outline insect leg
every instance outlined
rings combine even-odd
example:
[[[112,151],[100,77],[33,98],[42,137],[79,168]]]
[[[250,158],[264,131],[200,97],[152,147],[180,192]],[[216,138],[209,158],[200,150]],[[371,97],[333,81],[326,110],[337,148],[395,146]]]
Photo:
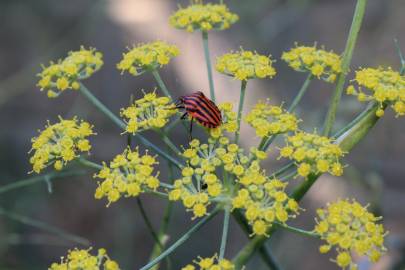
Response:
[[[186,112],[179,118],[182,120],[183,120],[187,117],[188,113]]]

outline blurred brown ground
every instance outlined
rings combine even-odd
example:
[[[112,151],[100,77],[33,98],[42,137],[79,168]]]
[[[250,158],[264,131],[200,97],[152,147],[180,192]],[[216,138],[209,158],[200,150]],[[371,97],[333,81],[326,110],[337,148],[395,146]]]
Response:
[[[65,117],[78,115],[94,123],[98,134],[93,140],[92,158],[96,161],[109,160],[126,146],[126,137],[79,95],[71,91],[64,93],[59,99],[50,100],[37,89],[35,74],[40,71],[39,65],[61,57],[82,45],[95,47],[104,53],[105,66],[85,83],[113,112],[128,104],[130,95],[140,97],[142,88],[148,91],[158,86],[148,74],[136,78],[121,74],[114,68],[126,47],[132,44],[160,39],[175,43],[181,48],[181,55],[161,71],[162,77],[175,96],[197,90],[209,91],[199,33],[191,34],[169,28],[168,18],[180,1],[184,6],[189,1],[159,0],[76,0],[66,1],[44,0],[0,0],[0,186],[25,177],[30,169],[27,152],[30,148],[30,140],[45,124],[47,119],[54,121],[60,115]],[[345,160],[349,165],[343,178],[323,176],[304,199],[302,207],[307,209],[292,223],[308,229],[312,228],[315,209],[337,198],[355,197],[362,203],[372,203],[371,207],[384,217],[384,224],[390,232],[387,243],[389,253],[373,268],[362,262],[361,269],[403,269],[405,222],[405,186],[404,179],[405,121],[389,112]],[[42,183],[0,195],[0,207],[49,223],[88,239],[95,248],[105,247],[124,269],[137,269],[146,263],[153,243],[141,218],[134,199],[123,199],[107,208],[104,201],[93,200],[93,193],[96,185],[90,176],[55,180],[51,195]],[[317,43],[340,53],[343,49],[356,1],[308,0],[268,0],[238,1],[226,1],[232,10],[240,15],[240,21],[229,30],[210,34],[210,43],[212,59],[232,49],[244,48],[271,55],[278,60],[283,50],[293,47],[295,41],[305,44]],[[351,67],[352,71],[361,66],[391,66],[398,69],[399,63],[393,41],[396,37],[405,51],[405,0],[371,0],[368,6]],[[0,269],[45,269],[76,244],[47,233],[0,216]],[[269,242],[283,269],[337,269],[327,256],[318,254],[319,241],[279,231]],[[270,97],[274,103],[290,102],[306,75],[294,72],[279,60],[275,64],[279,74],[272,80],[256,80],[248,84],[247,110],[259,99]],[[218,217],[172,255],[177,269],[198,255],[207,256],[216,252],[219,242],[222,220]],[[310,130],[321,125],[333,87],[324,83],[314,83],[297,112],[304,121],[305,129]],[[215,72],[214,77],[219,101],[229,100],[236,103],[239,95],[239,84]],[[180,204],[176,204],[169,232],[172,241],[177,238],[190,226],[190,217]],[[353,98],[344,96],[336,127],[344,125],[363,108]],[[165,202],[161,199],[142,196],[155,227],[159,225]],[[227,255],[231,259],[247,240],[236,224],[232,224]],[[172,137],[179,144],[185,144],[188,135],[177,130]],[[259,258],[255,258],[247,267],[251,269],[265,269]],[[254,138],[252,130],[245,126],[242,131],[242,138]],[[266,163],[267,172],[273,170],[278,163],[271,161]],[[257,140],[248,140],[242,141],[247,148]],[[274,149],[271,156],[275,157],[278,152]]]

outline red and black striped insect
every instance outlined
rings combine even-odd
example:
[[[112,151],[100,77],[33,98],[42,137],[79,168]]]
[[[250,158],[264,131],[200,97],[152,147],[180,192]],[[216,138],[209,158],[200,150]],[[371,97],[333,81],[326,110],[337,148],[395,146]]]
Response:
[[[190,137],[191,139],[192,127],[194,119],[199,123],[205,127],[210,128],[216,128],[222,124],[222,117],[221,113],[219,109],[214,102],[207,98],[202,92],[199,91],[192,94],[188,95],[181,96],[176,103],[176,108],[185,110],[185,112],[180,119],[185,119],[188,115],[191,119],[190,124]]]

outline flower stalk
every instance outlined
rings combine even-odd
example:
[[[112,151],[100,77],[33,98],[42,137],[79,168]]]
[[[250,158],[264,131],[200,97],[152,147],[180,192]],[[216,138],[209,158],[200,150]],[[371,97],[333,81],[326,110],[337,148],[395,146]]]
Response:
[[[224,258],[227,240],[228,233],[229,229],[230,213],[230,211],[229,206],[225,206],[224,213],[224,215],[223,228],[221,241],[219,255],[219,260],[223,259]]]
[[[210,99],[214,102],[216,101],[215,94],[214,84],[213,79],[212,70],[212,66],[210,58],[208,40],[208,32],[206,31],[202,31],[202,38],[204,51],[204,55],[207,68],[208,77],[210,92]]]
[[[245,96],[246,88],[247,84],[247,80],[243,80],[241,83],[241,88],[239,104],[238,108],[237,125],[237,130],[235,134],[235,143],[237,144],[239,140],[240,134],[241,123],[243,108]]]
[[[152,74],[159,86],[159,87],[164,94],[165,95],[171,99],[173,100],[172,96],[171,96],[170,92],[161,78],[159,73],[155,68],[153,71],[152,69]]]
[[[346,78],[348,73],[354,49],[357,39],[362,23],[367,3],[367,0],[358,0],[356,6],[348,38],[346,44],[345,50],[343,54],[342,65],[342,72],[338,75],[336,87],[332,97],[323,128],[323,135],[327,136],[331,133],[336,116],[337,111],[343,91]]]

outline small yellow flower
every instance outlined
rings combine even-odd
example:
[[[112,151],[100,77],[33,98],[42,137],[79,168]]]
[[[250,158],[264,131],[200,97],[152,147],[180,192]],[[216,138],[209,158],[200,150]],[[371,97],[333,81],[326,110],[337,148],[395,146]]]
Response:
[[[311,47],[305,46],[298,46],[296,43],[296,47],[287,52],[282,53],[282,59],[291,67],[295,70],[301,72],[309,72],[316,77],[332,83],[335,81],[337,75],[342,72],[341,67],[341,57],[335,53],[326,51],[322,49],[317,49],[316,46]]]
[[[123,196],[128,197],[135,197],[144,192],[154,191],[160,186],[160,182],[158,179],[158,172],[153,176],[154,166],[158,163],[155,158],[147,153],[141,156],[137,147],[134,151],[127,147],[123,153],[118,155],[111,161],[109,167],[103,162],[103,168],[94,177],[102,179],[102,181],[98,182],[98,186],[95,192],[95,198],[100,199],[107,196],[108,202],[107,207],[113,202],[115,202]]]
[[[234,14],[230,12],[226,5],[220,4],[210,4],[212,3],[204,4],[200,3],[200,1],[194,1],[196,2],[185,8],[181,8],[172,15],[169,20],[170,25],[178,29],[182,29],[188,32],[193,32],[197,30],[205,31],[216,30],[223,30],[229,28],[233,24],[239,19],[238,15]]]
[[[237,128],[237,116],[236,112],[233,111],[233,104],[229,102],[225,102],[218,105],[219,110],[220,109],[222,116],[222,124],[217,127],[218,128],[209,129],[210,135],[213,138],[219,138],[223,135],[224,131],[231,133],[232,133],[236,132]]]
[[[377,102],[381,106],[376,112],[377,117],[381,117],[385,114],[383,108],[385,104],[390,105],[395,112],[397,117],[400,116],[405,115],[405,77],[400,75],[399,72],[394,71],[390,68],[385,69],[381,67],[377,68],[363,68],[356,71],[355,79],[353,81],[358,85],[357,88],[351,84],[347,89],[346,94],[357,96],[357,98],[360,102],[364,102],[373,100]],[[366,88],[372,93],[368,94],[363,92],[362,87]]]
[[[45,129],[41,132],[39,136],[32,138],[32,148],[29,152],[34,151],[34,155],[30,158],[30,162],[33,166],[33,171],[39,173],[48,166],[53,164],[56,170],[60,170],[70,161],[79,156],[80,152],[87,152],[92,148],[89,142],[86,138],[91,135],[95,134],[92,129],[94,127],[84,121],[80,121],[75,117],[69,120],[59,117],[59,123],[53,124],[48,123]]]
[[[80,250],[76,248],[73,250],[69,250],[66,258],[62,257],[60,263],[52,263],[48,270],[120,270],[118,263],[110,259],[105,250],[106,249],[99,249],[97,255],[93,255],[89,252],[93,249],[91,248],[84,250],[85,249]]]
[[[269,104],[264,102],[258,102],[254,107],[245,117],[245,121],[255,129],[256,135],[262,138],[271,136],[276,134],[280,134],[292,131],[296,131],[298,127],[299,120],[295,117],[295,115],[287,112],[280,106],[273,106]]]
[[[317,224],[314,229],[316,233],[320,234],[321,238],[327,242],[319,248],[321,253],[326,253],[334,246],[338,254],[335,261],[342,269],[347,269],[348,265],[352,269],[357,269],[357,265],[352,260],[351,254],[356,253],[360,256],[368,256],[372,262],[376,262],[385,251],[387,249],[383,246],[384,238],[387,234],[381,224],[375,223],[382,218],[376,217],[364,207],[354,200],[340,200],[336,202],[328,204],[326,208],[317,210],[318,216],[316,220]]]
[[[49,98],[53,98],[58,97],[61,93],[67,89],[79,90],[80,86],[79,81],[87,78],[100,69],[103,64],[102,55],[93,48],[87,49],[81,47],[79,51],[71,51],[65,59],[59,60],[55,63],[51,62],[49,66],[43,68],[42,72],[37,75],[41,78],[37,84],[41,91],[46,90]]]
[[[241,81],[245,81],[249,79],[256,78],[271,78],[276,75],[276,71],[272,65],[273,61],[268,56],[260,55],[255,52],[240,50],[240,51],[228,53],[222,56],[217,59],[216,67],[217,71],[226,75],[232,76],[236,79]]]
[[[132,134],[143,131],[149,129],[161,129],[168,123],[169,119],[172,115],[176,114],[177,110],[175,106],[168,97],[158,97],[155,92],[150,93],[145,93],[143,98],[134,101],[134,103],[125,109],[121,109],[121,115],[124,119],[124,121],[127,125],[126,128],[126,132]]]
[[[286,136],[286,145],[280,149],[280,157],[288,158],[296,162],[298,167],[297,171],[299,175],[306,178],[312,173],[316,174],[329,172],[331,175],[339,176],[343,174],[343,166],[339,163],[339,159],[345,155],[338,145],[334,144],[331,138],[301,131],[297,131],[294,135]]]
[[[149,43],[143,44],[139,44],[131,49],[127,52],[123,54],[123,58],[117,65],[117,67],[122,73],[126,71],[132,75],[136,76],[141,74],[147,71],[151,71],[163,66],[169,64],[170,60],[175,57],[179,54],[179,49],[175,46],[162,41],[157,41]]]
[[[203,258],[199,256],[197,260],[193,261],[196,266],[189,264],[182,268],[180,269],[183,270],[198,270],[196,269],[203,270],[231,270],[236,269],[234,265],[230,260],[224,259],[219,260],[217,255],[213,255],[215,256]],[[195,267],[197,266],[198,268]]]

